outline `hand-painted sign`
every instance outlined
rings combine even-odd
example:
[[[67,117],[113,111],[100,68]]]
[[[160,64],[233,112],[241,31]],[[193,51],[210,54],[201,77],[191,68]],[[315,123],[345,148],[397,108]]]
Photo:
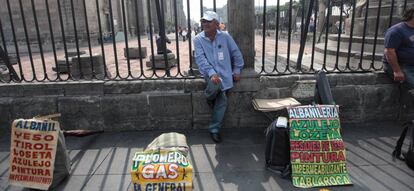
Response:
[[[158,150],[151,150],[135,153],[132,161],[131,176],[135,191],[157,191],[164,190],[187,191],[192,191],[192,166],[187,158],[187,156],[180,151],[175,149],[160,149]]]
[[[33,119],[27,120],[23,119],[19,119],[14,121],[12,125],[11,144],[10,156],[9,179],[9,183],[18,186],[37,189],[47,190],[52,183],[57,142],[58,140],[58,132],[60,129],[58,122],[50,120],[39,120]]]
[[[301,106],[288,108],[289,116],[292,174],[292,179],[294,186],[304,188],[352,184],[346,168],[346,162],[345,147],[341,137],[339,115],[338,107],[333,105],[318,105],[314,106]]]

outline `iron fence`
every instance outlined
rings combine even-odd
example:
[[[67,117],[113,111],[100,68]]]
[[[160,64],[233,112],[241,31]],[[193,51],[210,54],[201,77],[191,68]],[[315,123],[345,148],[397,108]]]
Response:
[[[93,1],[81,0],[1,0],[0,19],[1,46],[0,81],[7,83],[14,82],[28,82],[86,80],[96,79],[105,80],[133,80],[154,79],[199,78],[196,65],[192,57],[193,49],[192,38],[201,31],[198,18],[207,10],[218,11],[224,25],[232,25],[226,19],[227,10],[225,1],[153,0],[97,0]],[[277,75],[297,73],[312,73],[318,70],[325,70],[329,72],[360,72],[382,70],[383,34],[387,28],[398,22],[400,14],[414,3],[407,0],[259,0],[255,5],[256,26],[255,31],[255,45],[250,45],[256,49],[254,69],[262,75]]]
[[[352,0],[318,0],[285,1],[277,0],[275,6],[266,6],[268,1],[264,0],[262,6],[256,13],[258,23],[267,23],[258,26],[262,36],[261,43],[261,51],[260,65],[256,64],[256,71],[265,74],[313,73],[318,70],[324,70],[328,72],[362,72],[382,70],[384,34],[389,27],[400,21],[400,17],[404,11],[414,3],[407,0],[364,0],[360,1]],[[267,41],[274,45],[274,48],[269,46]]]

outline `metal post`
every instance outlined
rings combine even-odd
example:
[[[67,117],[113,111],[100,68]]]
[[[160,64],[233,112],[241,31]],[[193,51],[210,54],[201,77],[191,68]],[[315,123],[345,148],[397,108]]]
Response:
[[[309,25],[311,16],[312,14],[312,10],[314,3],[315,0],[310,0],[310,2],[307,15],[304,29],[302,30],[303,32],[301,35],[301,43],[299,52],[298,56],[297,65],[297,70],[300,71],[301,69],[302,61],[304,50],[306,43],[306,41],[308,30]]]

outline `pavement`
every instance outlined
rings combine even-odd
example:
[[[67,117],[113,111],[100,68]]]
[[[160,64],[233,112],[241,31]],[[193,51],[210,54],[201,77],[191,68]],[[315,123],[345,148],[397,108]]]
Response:
[[[205,191],[221,190],[230,191],[234,190],[246,191],[305,190],[294,187],[290,180],[284,179],[277,174],[267,171],[264,166],[264,128],[250,128],[248,129],[222,129],[222,136],[225,141],[216,145],[210,138],[207,130],[197,130],[175,131],[186,134],[190,150],[190,157],[194,170],[194,190]],[[63,190],[68,191],[85,190],[89,191],[100,190],[114,191],[119,190],[132,190],[130,171],[130,162],[134,153],[142,150],[156,137],[164,132],[172,132],[171,131],[147,131],[109,132],[82,138],[70,137],[66,139],[72,165],[70,175],[67,179],[54,190]],[[352,186],[343,186],[307,189],[308,190],[373,190],[377,191],[384,190],[414,190],[414,171],[407,167],[404,162],[392,160],[391,153],[402,129],[396,122],[379,122],[374,124],[346,124],[342,126],[342,135],[345,142],[347,159],[347,165],[353,184]],[[0,190],[29,190],[22,188],[8,185],[8,173],[10,142],[10,134],[0,135]]]

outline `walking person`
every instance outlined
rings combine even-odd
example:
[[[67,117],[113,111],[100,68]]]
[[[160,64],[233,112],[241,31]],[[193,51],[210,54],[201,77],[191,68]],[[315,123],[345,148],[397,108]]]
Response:
[[[185,42],[187,37],[187,29],[184,29],[182,32],[183,42]]]
[[[385,35],[384,42],[384,60],[383,58],[385,72],[390,75],[393,79],[395,81],[403,83],[406,88],[410,89],[414,89],[414,7],[410,7],[404,14],[401,22],[395,25],[388,29]]]
[[[194,39],[195,53],[195,59],[201,73],[204,76],[206,83],[205,95],[208,103],[213,110],[211,121],[209,125],[209,130],[212,140],[217,143],[221,142],[220,129],[227,106],[227,93],[233,86],[233,82],[240,82],[240,74],[244,64],[242,55],[238,47],[232,37],[227,33],[219,30],[219,26],[218,15],[212,11],[206,11],[201,19],[201,23],[203,31],[198,34]]]

